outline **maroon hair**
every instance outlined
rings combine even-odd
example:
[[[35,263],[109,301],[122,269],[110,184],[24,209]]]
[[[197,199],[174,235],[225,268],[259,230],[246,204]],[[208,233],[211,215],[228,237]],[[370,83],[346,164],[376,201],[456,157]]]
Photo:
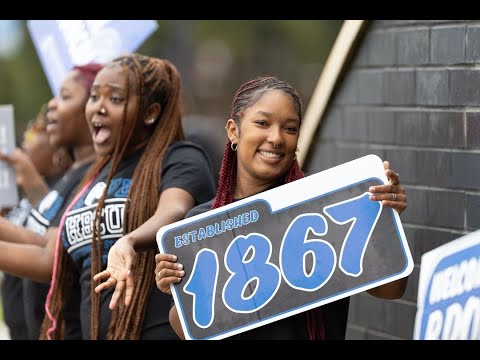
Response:
[[[90,90],[97,74],[103,67],[103,65],[96,63],[90,63],[90,64],[74,66],[72,70],[78,70],[79,74],[77,78],[85,87],[89,92]]]
[[[254,105],[267,91],[274,90],[278,90],[282,91],[291,97],[295,107],[300,124],[301,126],[302,115],[303,109],[301,101],[295,89],[289,84],[274,77],[260,77],[247,82],[239,88],[232,102],[232,109],[230,117],[236,122],[239,129],[241,118],[245,109]],[[236,184],[237,157],[236,152],[231,149],[231,143],[228,139],[225,148],[219,178],[219,185],[212,209],[229,204],[233,201]],[[297,160],[295,159],[285,174],[283,183],[287,183],[304,177],[303,173],[300,169]]]

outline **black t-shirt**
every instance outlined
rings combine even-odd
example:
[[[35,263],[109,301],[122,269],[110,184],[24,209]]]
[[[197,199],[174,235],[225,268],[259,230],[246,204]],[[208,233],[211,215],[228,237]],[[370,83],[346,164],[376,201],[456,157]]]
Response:
[[[80,274],[79,282],[81,287],[81,307],[80,312],[82,327],[82,334],[84,339],[90,339],[90,310],[91,259],[92,221],[96,207],[105,187],[110,165],[108,164],[73,206],[66,216],[64,225],[61,230],[62,242],[77,268]],[[162,168],[160,192],[170,188],[181,188],[191,193],[197,204],[204,202],[214,195],[214,181],[210,169],[209,159],[202,148],[188,141],[179,141],[170,145],[165,155]],[[131,180],[141,154],[137,152],[126,159],[121,163],[109,186],[102,214],[101,226],[102,250],[102,269],[106,268],[109,248],[123,235],[123,223],[125,202],[131,185]],[[152,282],[152,288],[142,328],[141,339],[178,339],[169,325],[168,317],[169,305],[169,297],[157,289]],[[101,292],[100,306],[99,339],[105,339],[107,334],[111,311],[108,307],[114,288],[109,289]]]
[[[1,288],[1,292],[4,320],[9,329],[10,337],[13,340],[28,340],[28,332],[26,324],[24,312],[23,289],[23,280],[19,277],[5,273]],[[16,207],[15,207],[4,217],[17,226],[23,226],[29,214],[32,206],[28,200],[29,199],[23,198]]]
[[[23,290],[23,278],[5,273],[1,291],[4,314],[4,321],[9,328],[10,336],[11,340],[28,340],[29,336],[25,316],[25,310]],[[32,209],[32,206],[27,198],[22,198],[17,206],[12,209],[5,217],[10,222],[18,226],[24,226]],[[59,176],[45,178],[49,188],[52,188],[59,179]]]
[[[32,209],[29,215],[25,227],[44,236],[49,227],[54,227],[58,226],[62,215],[75,193],[76,189],[92,162],[89,162],[81,166],[67,171],[62,178],[56,182],[49,193],[41,200],[36,208]],[[28,328],[29,338],[33,340],[39,338],[40,329],[45,313],[45,302],[50,287],[49,284],[41,283],[26,279],[23,279],[23,288],[25,307],[25,316]],[[81,338],[78,314],[78,301],[75,305],[75,297],[72,296],[68,306],[66,317],[65,339],[77,339]]]
[[[257,328],[229,337],[229,340],[308,340],[307,319],[307,313],[303,312]],[[324,335],[326,340],[343,340],[345,337],[349,305],[349,297],[321,306],[320,308],[324,329]],[[207,212],[211,209],[214,199],[206,203],[196,206],[187,213],[186,218]]]

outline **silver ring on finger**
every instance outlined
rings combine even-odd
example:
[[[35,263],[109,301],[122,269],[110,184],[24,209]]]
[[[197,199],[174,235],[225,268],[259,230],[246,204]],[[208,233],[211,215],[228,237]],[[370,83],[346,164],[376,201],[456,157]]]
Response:
[[[397,201],[397,194],[396,193],[392,193],[392,199],[393,201]]]

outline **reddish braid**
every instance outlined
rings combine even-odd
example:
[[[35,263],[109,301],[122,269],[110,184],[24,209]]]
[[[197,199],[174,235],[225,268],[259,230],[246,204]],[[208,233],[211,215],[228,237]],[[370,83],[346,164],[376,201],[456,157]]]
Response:
[[[231,149],[231,142],[227,141],[225,148],[220,171],[219,176],[219,183],[216,196],[212,205],[211,210],[231,203],[234,199],[234,194],[236,185],[237,161],[236,153]]]
[[[239,130],[241,118],[245,109],[255,104],[267,91],[274,90],[279,90],[289,95],[292,99],[301,125],[303,109],[300,98],[294,88],[289,84],[274,77],[260,77],[249,81],[242,85],[238,90],[232,102],[232,110],[230,116],[236,123]],[[219,175],[219,183],[217,193],[211,208],[214,209],[232,203],[234,199],[236,185],[237,169],[237,157],[236,152],[232,148],[232,143],[228,139],[225,147],[224,154]],[[325,332],[322,313],[320,308],[316,308],[307,312],[307,329],[309,340],[321,340],[325,338]],[[295,159],[284,175],[283,184],[289,183],[305,177],[295,157]]]
[[[86,89],[90,89],[92,86],[95,79],[96,75],[103,67],[103,65],[96,63],[90,63],[90,64],[75,66],[74,65],[73,70],[78,70],[79,74],[76,78],[76,80],[78,80],[82,82]],[[88,90],[87,94],[87,98],[89,97],[90,93]]]
[[[242,85],[238,90],[232,102],[232,110],[230,116],[237,124],[239,130],[240,126],[241,117],[245,109],[253,105],[263,96],[265,92],[272,90],[280,90],[289,95],[292,99],[301,125],[302,115],[303,110],[300,98],[294,88],[289,84],[274,77],[260,77],[249,81]],[[229,204],[233,202],[236,184],[237,168],[237,159],[236,152],[232,150],[230,141],[228,139],[225,148],[219,176],[219,184],[216,196],[212,205],[212,209]],[[305,177],[300,168],[297,160],[295,159],[286,173],[283,184]]]

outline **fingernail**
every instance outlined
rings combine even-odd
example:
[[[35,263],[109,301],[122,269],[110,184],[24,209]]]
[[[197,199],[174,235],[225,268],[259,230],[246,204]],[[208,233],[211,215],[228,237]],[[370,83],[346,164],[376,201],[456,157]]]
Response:
[[[172,261],[176,261],[177,260],[177,256],[173,255],[172,256]]]
[[[186,273],[182,270],[181,272],[180,270],[178,276],[184,276],[185,274]]]
[[[181,264],[175,264],[177,265],[177,269],[179,270],[183,269],[183,265]]]
[[[372,192],[373,193],[375,189],[374,187],[369,187],[369,192]]]
[[[370,201],[371,200],[375,200],[376,199],[375,196],[371,195],[372,196],[369,196]]]

